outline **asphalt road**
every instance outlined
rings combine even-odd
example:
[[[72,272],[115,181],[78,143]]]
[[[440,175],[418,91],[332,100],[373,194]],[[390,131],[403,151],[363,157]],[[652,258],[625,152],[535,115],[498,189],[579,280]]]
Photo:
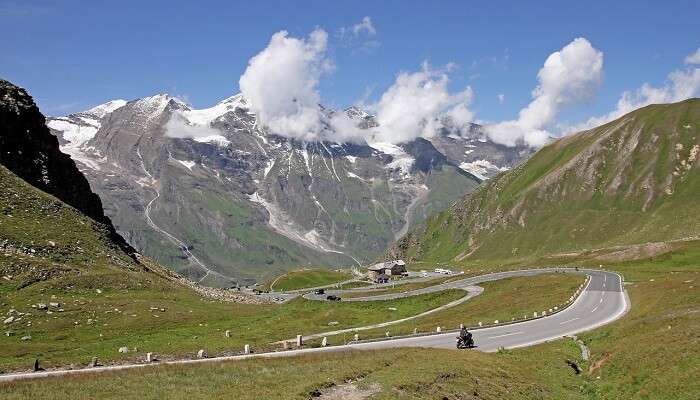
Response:
[[[620,275],[611,272],[586,270],[586,272],[591,278],[584,290],[573,304],[561,312],[542,318],[506,325],[472,330],[477,349],[483,351],[494,351],[500,348],[512,348],[523,347],[552,340],[590,330],[608,323],[622,316],[629,307],[629,301],[623,289]],[[415,337],[368,343],[361,343],[350,346],[359,349],[375,349],[399,347],[422,347],[455,348],[456,342],[455,333],[444,334],[421,337]]]
[[[500,326],[496,326],[472,330],[478,351],[495,351],[500,348],[513,348],[529,346],[590,330],[618,319],[629,309],[630,303],[623,288],[621,278],[618,274],[606,271],[583,270],[576,272],[588,274],[591,279],[574,303],[563,311],[542,318]],[[455,332],[441,334],[393,339],[374,342],[349,344],[348,345],[305,349],[204,359],[174,361],[160,364],[192,364],[233,360],[240,360],[257,357],[268,358],[286,357],[312,353],[380,349],[402,347],[455,348]],[[148,367],[155,364],[134,364],[126,365],[74,370],[61,370],[0,375],[0,383],[21,379],[36,378],[83,373],[110,371]],[[524,276],[540,274],[552,270],[528,270],[492,274],[468,279],[494,280],[512,276]]]

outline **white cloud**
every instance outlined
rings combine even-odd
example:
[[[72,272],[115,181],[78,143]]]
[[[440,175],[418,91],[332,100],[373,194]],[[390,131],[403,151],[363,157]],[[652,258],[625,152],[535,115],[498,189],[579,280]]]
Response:
[[[584,38],[577,38],[558,51],[551,54],[546,60],[543,66],[538,73],[539,84],[532,92],[533,99],[529,105],[521,110],[517,120],[506,121],[486,126],[487,135],[495,142],[510,146],[523,142],[531,147],[539,147],[545,144],[551,135],[546,129],[554,122],[556,116],[562,107],[570,106],[593,97],[602,80],[603,54],[592,46],[589,41]]]
[[[317,87],[320,77],[332,69],[332,64],[325,54],[327,42],[327,33],[319,28],[310,34],[308,39],[290,38],[285,30],[274,34],[266,48],[251,59],[246,70],[239,80],[239,84],[242,94],[251,102],[251,111],[257,114],[258,121],[272,132],[279,135],[305,140],[316,140],[322,127],[322,116],[319,109],[320,97]]]
[[[667,103],[677,102],[700,95],[700,68],[696,67],[689,67],[684,70],[677,70],[670,73],[667,78],[667,82],[662,87],[655,87],[647,83],[645,83],[636,90],[623,92],[616,105],[616,109],[602,116],[592,117],[580,124],[573,126],[568,129],[569,132],[574,132],[595,127],[613,120],[636,109],[652,104]],[[700,48],[696,52],[686,57],[684,61],[688,64],[692,64],[696,63],[695,58],[700,58]],[[700,59],[696,61],[700,63]]]
[[[505,100],[505,95],[503,94],[499,94],[497,95],[497,99],[499,103],[499,104],[503,104]]]
[[[368,35],[376,35],[376,30],[373,25],[370,16],[365,16],[360,23],[353,25],[351,29],[354,35],[358,35],[364,32]]]
[[[188,138],[199,139],[208,137],[221,136],[221,132],[217,129],[211,127],[207,124],[196,124],[191,122],[180,112],[173,112],[165,127],[167,136],[175,138]]]
[[[360,22],[348,27],[341,27],[337,33],[337,37],[341,45],[342,46],[363,52],[370,52],[371,50],[380,46],[380,42],[374,38],[377,32],[369,16],[365,16]]]
[[[473,113],[467,108],[473,97],[473,93],[470,87],[456,93],[450,93],[448,89],[448,71],[454,67],[450,64],[443,70],[434,70],[425,62],[420,71],[411,73],[403,72],[398,75],[394,84],[382,94],[378,102],[367,106],[375,114],[379,126],[371,131],[372,136],[370,140],[393,143],[399,143],[409,141],[419,137],[431,137],[441,125],[444,117],[451,117],[456,124],[464,124],[473,120]]]
[[[700,46],[695,52],[689,55],[685,58],[685,63],[688,64],[700,64]]]

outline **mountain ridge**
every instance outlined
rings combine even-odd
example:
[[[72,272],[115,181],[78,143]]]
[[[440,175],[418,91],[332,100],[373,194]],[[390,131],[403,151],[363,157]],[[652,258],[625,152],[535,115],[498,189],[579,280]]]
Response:
[[[700,149],[700,99],[690,99],[677,103],[643,107],[605,125],[565,137],[546,146],[522,164],[488,182],[448,210],[430,218],[416,230],[409,233],[387,252],[386,256],[468,263],[483,260],[506,260],[542,256],[547,254],[658,241],[676,240],[697,235],[700,185],[697,160]]]
[[[389,243],[432,212],[445,208],[484,179],[516,164],[531,152],[526,148],[508,148],[489,142],[475,125],[467,139],[447,130],[436,132],[435,137],[397,145],[386,143],[340,143],[328,141],[305,142],[272,134],[260,127],[245,98],[239,94],[227,98],[209,108],[194,109],[172,96],[161,94],[127,102],[98,121],[92,137],[76,144],[66,140],[62,148],[81,164],[81,170],[105,200],[105,210],[115,221],[117,228],[137,249],[193,279],[217,286],[233,285],[230,279],[210,281],[209,270],[242,282],[251,282],[296,266],[330,265],[354,265],[369,262],[384,251]],[[49,119],[48,125],[59,139],[72,131],[61,125],[67,119],[82,125],[79,116]],[[342,111],[366,128],[376,124],[372,116],[358,108],[350,107]],[[483,160],[499,167],[472,173],[461,164]]]

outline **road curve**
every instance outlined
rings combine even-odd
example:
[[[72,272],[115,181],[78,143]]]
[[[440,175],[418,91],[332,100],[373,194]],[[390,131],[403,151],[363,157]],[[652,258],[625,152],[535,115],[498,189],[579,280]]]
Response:
[[[573,304],[561,312],[542,318],[505,325],[472,330],[478,350],[485,351],[494,351],[500,348],[513,348],[524,347],[557,339],[593,329],[618,319],[628,310],[630,303],[623,287],[621,277],[616,273],[604,271],[584,270],[591,278],[587,285]],[[360,349],[375,349],[401,347],[422,347],[455,348],[455,332],[438,335],[405,338],[380,342],[362,343],[350,346]]]
[[[472,330],[478,351],[495,351],[500,348],[515,348],[528,346],[553,340],[593,329],[611,322],[621,317],[631,306],[623,286],[621,276],[613,272],[593,270],[579,270],[591,277],[588,283],[574,303],[564,310],[552,315],[542,318],[505,325]],[[442,334],[393,339],[366,343],[359,343],[337,346],[235,356],[165,362],[160,364],[192,364],[254,358],[270,358],[287,357],[305,354],[354,350],[369,350],[402,347],[455,348],[455,332]],[[0,375],[0,383],[24,379],[87,373],[92,373],[149,367],[157,364],[132,364],[125,365],[73,370],[60,370]],[[530,271],[519,271],[524,274]]]

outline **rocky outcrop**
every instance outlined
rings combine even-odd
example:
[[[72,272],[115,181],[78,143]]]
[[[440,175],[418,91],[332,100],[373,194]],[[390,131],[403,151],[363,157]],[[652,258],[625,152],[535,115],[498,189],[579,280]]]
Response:
[[[29,94],[23,89],[5,80],[0,80],[0,163],[28,183],[72,206],[96,221],[109,227],[113,240],[124,250],[130,254],[135,252],[116,231],[110,220],[104,213],[99,195],[93,193],[87,180],[80,172],[71,158],[60,151],[58,141],[46,126],[45,119]]]

